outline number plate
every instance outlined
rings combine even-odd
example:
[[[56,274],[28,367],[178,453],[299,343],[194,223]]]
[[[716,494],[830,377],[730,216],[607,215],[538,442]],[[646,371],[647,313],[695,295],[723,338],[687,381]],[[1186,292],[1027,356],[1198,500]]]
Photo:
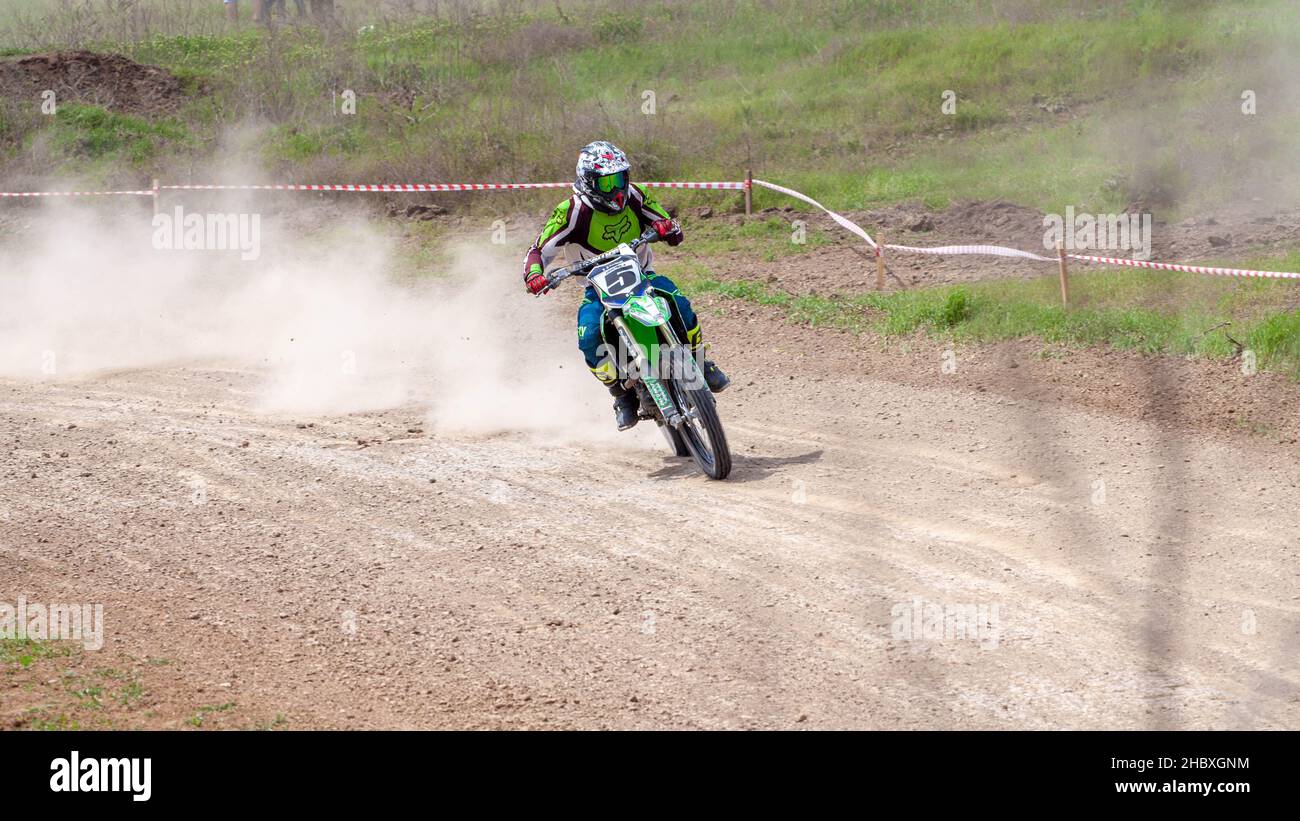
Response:
[[[635,259],[617,260],[598,267],[589,277],[591,282],[602,292],[610,296],[619,296],[632,291],[642,278]]]

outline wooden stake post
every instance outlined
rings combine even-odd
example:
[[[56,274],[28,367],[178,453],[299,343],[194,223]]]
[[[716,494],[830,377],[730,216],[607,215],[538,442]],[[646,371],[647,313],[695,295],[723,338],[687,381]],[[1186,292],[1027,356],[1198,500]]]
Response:
[[[1059,274],[1061,294],[1063,307],[1068,309],[1069,296],[1068,275],[1067,258],[1062,243],[1058,240],[1057,245],[1059,264]]]
[[[746,216],[752,216],[752,186],[753,182],[751,169],[746,169],[745,176],[744,201],[745,213]]]
[[[885,284],[885,259],[884,255],[886,242],[883,230],[877,234],[878,243],[876,250],[876,290],[880,291],[884,290]]]

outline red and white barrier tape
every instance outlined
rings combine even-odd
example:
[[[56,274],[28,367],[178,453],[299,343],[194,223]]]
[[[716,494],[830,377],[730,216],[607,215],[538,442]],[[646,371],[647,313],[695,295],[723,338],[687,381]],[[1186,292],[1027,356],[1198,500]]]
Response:
[[[1094,264],[1136,267],[1147,269],[1225,276],[1295,279],[1300,279],[1300,273],[1259,271],[1255,270],[1154,262],[1124,258],[1118,258],[1073,254],[1066,254],[1067,258]],[[1057,262],[1059,258],[1045,256],[1004,246],[984,245],[943,246],[939,247],[920,247],[886,244],[884,248],[911,253],[934,255],[986,255],[1025,259],[1043,262]]]
[[[286,190],[362,192],[440,192],[571,188],[572,183],[564,182],[543,183],[469,183],[465,184],[447,183],[425,184],[335,184],[239,185],[169,185],[159,186],[164,190]],[[639,184],[648,187],[665,188],[743,190],[746,184],[742,182],[648,182]]]
[[[1225,276],[1291,279],[1300,279],[1300,273],[1259,271],[1255,270],[1154,262],[1124,258],[1118,258],[1073,254],[1066,254],[1067,258],[1094,264],[1136,267],[1147,269]],[[935,255],[987,255],[1025,259],[1044,262],[1057,262],[1059,258],[1046,256],[1002,246],[976,245],[929,247],[917,247],[887,244],[885,248],[911,253]]]
[[[1008,247],[992,245],[971,245],[928,247],[916,247],[890,244],[886,244],[884,248],[919,254],[938,255],[985,255],[1027,259],[1031,260],[1052,262],[1056,259]]]
[[[160,190],[250,190],[372,192],[388,193],[555,189],[570,188],[569,182],[543,183],[474,183],[380,184],[283,184],[245,185],[201,184],[159,186],[158,190],[37,192],[0,192],[0,198],[67,197],[124,195],[131,196],[157,196]],[[1068,254],[1068,258],[1087,263],[1225,276],[1300,279],[1300,272],[1277,272],[1153,262],[1131,259]],[[989,245],[966,245],[925,247],[885,244],[884,249],[927,255],[981,255],[1025,259],[1044,262],[1056,262],[1056,258],[1003,246]],[[820,210],[842,227],[865,241],[879,253],[881,249],[865,229],[800,192],[766,181],[755,179],[751,183],[800,200]],[[725,190],[744,190],[750,188],[750,182],[645,182],[641,185],[654,188]]]
[[[1300,279],[1300,274],[1288,272],[1275,272],[1151,262],[1120,258],[1112,258],[1067,254],[1069,258],[1086,262],[1215,275],[1292,279]],[[926,247],[885,244],[885,249],[925,255],[981,255],[1023,259],[1041,262],[1057,262],[1057,258],[998,245],[969,245]],[[843,216],[832,211],[813,199],[797,191],[762,180],[754,179],[754,184],[792,197],[820,209],[842,227],[863,239],[879,253],[881,249],[865,230]]]
[[[461,184],[258,184],[236,185],[215,184],[161,185],[160,190],[252,190],[307,191],[371,192],[433,192],[537,189],[568,187],[569,183],[519,183],[491,184],[487,183]]]
[[[259,184],[237,185],[212,184],[162,185],[158,190],[262,190],[295,191],[383,192],[393,193],[408,192],[438,192],[545,189],[570,188],[572,184],[568,182],[547,183],[484,183],[376,184]],[[156,192],[152,190],[135,191],[6,192],[0,192],[0,197],[96,196],[119,195],[153,196]],[[639,183],[647,187],[658,188],[726,190],[744,190],[748,185],[744,182],[670,182]]]
[[[753,184],[787,195],[811,205],[821,210],[842,227],[863,239],[874,249],[878,246],[865,230],[846,218],[832,211],[811,198],[797,191],[765,181],[754,179]]]
[[[1127,266],[1152,269],[1225,276],[1300,279],[1300,273],[1290,272],[1275,272],[1166,263],[1153,262],[1123,258],[1113,258],[1071,254],[1067,254],[1067,258],[1097,264]]]
[[[0,192],[0,198],[62,197],[89,196],[129,195],[142,196],[153,196],[156,192],[149,190],[141,190],[137,191],[81,191],[59,192]]]
[[[747,182],[651,182],[642,184],[648,187],[695,189],[738,190],[745,190],[748,186]]]

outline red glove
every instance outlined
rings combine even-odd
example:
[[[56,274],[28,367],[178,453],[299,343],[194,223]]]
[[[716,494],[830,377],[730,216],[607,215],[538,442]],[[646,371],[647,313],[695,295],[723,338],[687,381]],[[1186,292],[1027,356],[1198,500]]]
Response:
[[[665,241],[671,246],[675,246],[681,243],[684,237],[680,227],[674,220],[668,219],[662,219],[654,222],[652,225],[659,237]]]
[[[540,294],[547,287],[547,279],[544,274],[540,264],[532,264],[526,274],[525,282],[527,290],[534,295]]]

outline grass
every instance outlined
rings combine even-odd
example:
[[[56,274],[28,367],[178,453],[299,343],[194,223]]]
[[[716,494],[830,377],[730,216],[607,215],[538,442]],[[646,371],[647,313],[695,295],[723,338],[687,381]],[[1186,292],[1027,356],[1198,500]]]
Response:
[[[1205,192],[1249,191],[1249,177],[1296,180],[1289,159],[1300,146],[1300,125],[1285,82],[1287,56],[1300,49],[1300,13],[1284,0],[1102,0],[810,0],[806,3],[715,3],[691,0],[465,3],[439,17],[401,14],[401,5],[339,2],[345,21],[337,28],[224,29],[214,4],[171,2],[169,13],[115,21],[106,12],[74,19],[54,4],[16,15],[6,26],[15,48],[77,44],[121,52],[179,73],[192,94],[182,118],[202,145],[214,145],[229,126],[255,121],[272,132],[247,150],[276,173],[344,179],[565,179],[573,148],[600,134],[631,150],[642,178],[736,179],[746,166],[839,208],[863,208],[910,198],[941,206],[954,199],[1003,197],[1058,213],[1067,203],[1092,211],[1114,210],[1136,199],[1171,208]],[[1246,81],[1271,105],[1250,120],[1233,109]],[[358,93],[358,114],[340,119],[331,101],[344,88]],[[194,146],[170,139],[163,152],[179,163]],[[678,202],[718,202],[707,194],[673,193]],[[1142,151],[1126,149],[1134,129],[1146,137]],[[786,202],[775,194],[756,192],[759,206]],[[947,90],[957,95],[953,114],[941,108]],[[642,109],[646,91],[656,96],[653,114]],[[1066,106],[1067,115],[1046,111],[1045,101]],[[1257,168],[1257,175],[1240,173],[1243,159]]]
[[[121,729],[136,725],[140,719],[158,719],[159,713],[149,707],[152,693],[141,679],[141,671],[123,667],[88,667],[89,655],[67,662],[59,661],[80,651],[79,643],[0,639],[0,675],[10,675],[10,681],[0,681],[0,688],[11,686],[40,699],[35,705],[25,708],[16,726],[36,730]],[[232,712],[237,706],[234,701],[199,706],[182,723],[188,727],[203,728],[212,716]],[[283,727],[289,722],[283,714],[276,714],[273,718],[253,724],[249,729],[275,730]],[[175,659],[150,658],[142,660],[146,669],[175,666]]]
[[[104,687],[100,684],[87,684],[70,690],[71,694],[79,701],[81,706],[85,708],[98,709],[103,706],[102,698],[104,694]]]
[[[806,222],[805,216],[796,213],[783,217],[773,216],[762,219],[747,220],[739,225],[717,220],[683,218],[684,229],[689,232],[689,241],[673,251],[673,257],[683,260],[702,260],[730,254],[742,254],[746,257],[768,261],[806,253],[832,244],[834,240],[826,229]]]
[[[339,27],[225,28],[215,3],[140,0],[147,13],[113,16],[97,1],[79,7],[42,0],[0,16],[0,41],[14,51],[74,45],[119,52],[178,73],[189,97],[176,118],[153,121],[70,104],[51,119],[0,106],[0,177],[37,159],[74,176],[166,175],[165,168],[204,169],[220,145],[222,161],[248,162],[279,178],[333,180],[561,180],[570,176],[573,148],[598,135],[627,147],[642,179],[736,179],[746,167],[842,210],[915,200],[937,208],[958,200],[1002,198],[1044,210],[1118,211],[1134,202],[1168,220],[1250,196],[1266,197],[1280,208],[1300,201],[1300,97],[1291,86],[1300,50],[1300,9],[1290,0],[815,0],[802,3],[596,0],[444,3],[442,15],[404,13],[401,3],[341,2]],[[808,228],[804,244],[791,242],[793,214],[732,226],[722,221],[691,220],[691,240],[666,270],[689,288],[782,307],[793,321],[899,335],[921,332],[977,341],[1034,336],[1047,341],[1216,357],[1235,356],[1238,342],[1256,354],[1260,366],[1297,375],[1299,326],[1288,285],[1094,270],[1076,273],[1071,311],[1058,307],[1053,280],[991,283],[836,299],[786,294],[758,283],[716,281],[707,272],[712,258],[740,253],[769,262],[832,242],[824,231]],[[669,191],[672,204],[737,208],[739,196]],[[439,259],[424,228],[407,237],[421,265]],[[341,116],[334,101],[345,88],[357,93],[357,114]],[[788,204],[783,196],[756,189],[755,207]],[[1300,259],[1231,263],[1296,270]],[[510,196],[516,204],[553,204],[549,193]],[[1240,110],[1243,88],[1258,94],[1257,115]],[[493,209],[495,201],[461,197],[454,206]]]
[[[232,709],[236,706],[236,702],[225,702],[227,703],[200,706],[197,711],[193,716],[186,720],[186,724],[196,728],[201,728],[209,715],[213,713],[223,712]]]
[[[354,155],[362,150],[362,139],[357,130],[346,124],[330,124],[304,129],[298,126],[282,126],[274,129],[264,151],[265,155],[272,160],[283,160],[293,163],[299,163],[324,154],[345,155]]]
[[[128,715],[146,700],[148,694],[135,672],[124,669],[99,667],[80,672],[89,661],[89,656],[83,655],[80,642],[0,638],[0,677],[9,677],[0,683],[0,687],[12,687],[28,694],[38,694],[43,702],[26,709],[17,726],[38,730],[110,729],[116,727],[122,715]]]
[[[78,651],[78,646],[76,642],[33,640],[35,639],[0,638],[0,666],[16,664],[25,669],[38,660],[70,656]]]
[[[64,713],[59,713],[51,715],[47,715],[38,708],[32,711],[24,722],[25,726],[32,730],[45,731],[75,731],[83,729],[80,722]]]
[[[188,144],[189,137],[184,125],[168,120],[153,122],[137,117],[113,113],[97,106],[68,103],[59,106],[53,119],[50,142],[53,160],[84,167],[129,165],[140,168],[168,144]]]
[[[120,706],[128,707],[143,698],[144,694],[143,686],[138,681],[127,681],[116,696],[115,699]]]
[[[288,720],[282,713],[278,713],[271,719],[262,721],[254,724],[249,729],[260,731],[271,731],[282,728],[288,724]]]
[[[683,267],[671,273],[688,294],[706,293],[781,308],[790,322],[898,337],[921,333],[954,341],[983,342],[1028,338],[1075,346],[1108,346],[1120,350],[1229,359],[1251,350],[1258,369],[1275,371],[1300,381],[1300,294],[1293,283],[1219,278],[1208,280],[1200,275],[1135,273],[1127,270],[1088,271],[1071,276],[1071,308],[1062,308],[1055,276],[1026,281],[1005,280],[838,298],[791,294],[751,281],[721,281]],[[1297,261],[1292,258],[1260,261],[1282,268]]]

